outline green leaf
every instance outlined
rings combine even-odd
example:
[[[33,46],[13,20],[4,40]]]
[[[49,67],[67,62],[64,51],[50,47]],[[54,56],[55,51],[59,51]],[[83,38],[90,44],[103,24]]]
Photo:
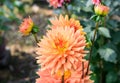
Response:
[[[91,26],[88,26],[84,28],[84,31],[87,33],[91,32]]]
[[[117,73],[112,71],[113,72],[109,72],[106,77],[106,83],[116,83],[117,79]]]
[[[47,22],[50,26],[51,25],[53,24],[49,21],[51,20],[47,20]]]
[[[92,31],[87,35],[89,36],[92,41],[94,36],[95,31],[94,29],[93,31]],[[96,41],[97,38],[97,33],[95,39]]]
[[[99,27],[98,30],[99,34],[100,34],[107,38],[111,38],[110,34],[109,29],[108,29],[104,27]]]
[[[101,20],[101,17],[99,16],[97,16],[95,21],[97,22]]]
[[[97,16],[98,15],[95,15],[91,16],[90,20],[91,19],[95,20]]]
[[[15,9],[14,8],[14,4],[13,6],[12,1],[8,1],[6,0],[4,4],[5,5],[11,10]]]
[[[1,25],[0,28],[0,30],[2,30],[6,31],[10,29],[10,27],[6,25]]]
[[[117,62],[116,58],[117,56],[116,52],[112,49],[108,47],[103,47],[99,49],[98,52],[100,54],[101,58],[102,58],[106,61],[112,62],[115,63]]]
[[[116,44],[120,43],[120,36],[119,38],[120,34],[120,31],[116,32],[115,32],[112,37],[113,38],[113,42]]]
[[[38,32],[39,30],[38,26],[34,25],[32,29],[32,33],[34,34]]]

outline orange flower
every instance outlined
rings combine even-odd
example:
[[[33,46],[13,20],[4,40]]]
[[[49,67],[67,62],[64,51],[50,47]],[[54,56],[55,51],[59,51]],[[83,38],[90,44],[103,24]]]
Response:
[[[81,34],[83,32],[79,30],[76,30],[76,33],[74,28],[66,27],[56,27],[55,29],[49,30],[48,31],[46,35],[46,36],[42,37],[44,38],[40,40],[42,41],[38,43],[39,48],[38,46],[37,51],[36,53],[40,56],[37,57],[38,60],[36,61],[41,64],[42,71],[43,70],[49,69],[53,70],[51,72],[53,73],[58,72],[59,69],[63,74],[64,72],[65,71],[72,70],[76,69],[76,65],[73,63],[77,62],[82,61],[82,59],[85,55],[86,51],[84,49],[86,45],[86,43],[85,36]]]
[[[33,22],[31,18],[30,17],[25,19],[24,19],[19,28],[19,31],[24,35],[29,35],[32,30],[33,26]]]
[[[64,75],[64,83],[93,83],[93,81],[91,80],[89,75],[85,76],[85,75],[87,68],[88,62],[86,61],[84,61],[84,77],[82,78],[83,71],[82,70],[82,62],[77,62],[76,66],[77,64],[77,69],[75,70],[71,70],[70,72],[70,70],[65,72]],[[36,82],[37,83],[44,83],[42,82],[47,83],[61,83],[61,81],[62,75],[60,71],[58,76],[58,72],[54,74],[51,74],[51,69],[48,69],[43,71],[39,70],[38,73],[38,75],[41,77],[37,79]],[[57,78],[56,76],[57,73]],[[90,71],[89,72],[90,74]]]
[[[69,83],[94,83],[90,78],[89,74],[91,73],[90,69],[89,72],[90,73],[87,75],[85,75],[87,70],[88,63],[89,62],[85,60],[84,62],[83,60],[84,64],[84,68],[83,68],[82,63],[83,62],[79,62],[75,63],[77,65],[77,69],[73,71],[72,70],[72,74],[71,77],[70,77],[64,82]],[[81,70],[84,69],[84,73],[83,70]],[[82,76],[83,76],[83,77],[82,78]]]
[[[61,83],[61,80],[56,79],[52,77],[50,73],[51,71],[50,70],[46,70],[42,71],[40,70],[36,73],[41,77],[37,79],[36,78],[36,83]]]
[[[61,72],[63,71],[58,70],[57,72],[53,74],[53,78],[60,80],[61,79],[63,74],[64,74],[64,80],[67,80],[71,75],[71,71],[70,70],[64,71],[64,73]]]
[[[97,15],[103,15],[104,16],[108,14],[109,12],[109,7],[108,7],[100,4],[96,6],[95,5],[94,10]]]
[[[76,29],[75,30],[75,31],[79,29],[80,30],[81,30],[84,35],[86,33],[82,31],[84,30],[83,29],[81,25],[80,24],[79,20],[75,20],[74,18],[71,18],[69,19],[67,14],[64,18],[61,14],[58,19],[57,17],[54,19],[49,21],[53,24],[52,25],[51,28],[62,27],[67,27],[65,26],[72,28]]]
[[[48,0],[49,4],[55,8],[60,7],[61,7],[64,1],[65,0]]]

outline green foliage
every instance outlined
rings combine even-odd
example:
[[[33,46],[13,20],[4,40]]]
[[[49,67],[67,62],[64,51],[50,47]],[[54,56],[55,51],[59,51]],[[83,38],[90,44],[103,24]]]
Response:
[[[108,73],[106,77],[106,83],[116,83],[117,79],[117,72],[112,71]]]
[[[102,35],[107,38],[111,38],[110,34],[109,29],[103,27],[99,27],[98,30],[99,34]]]
[[[35,34],[39,31],[39,29],[35,24],[32,29],[32,33]]]
[[[107,61],[111,62],[116,63],[116,59],[117,55],[115,51],[112,49],[106,46],[107,47],[101,47],[98,51],[101,57],[102,58],[106,61]]]

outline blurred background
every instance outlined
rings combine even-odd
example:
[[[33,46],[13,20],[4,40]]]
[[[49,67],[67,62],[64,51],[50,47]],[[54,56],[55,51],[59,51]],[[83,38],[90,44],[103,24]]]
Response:
[[[19,30],[19,26],[23,19],[30,16],[33,20],[36,25],[40,27],[39,28],[40,33],[37,34],[39,39],[41,38],[41,37],[45,32],[47,28],[49,21],[47,20],[52,18],[56,15],[62,13],[64,13],[65,10],[61,8],[55,9],[49,6],[48,2],[45,0],[0,0],[0,83],[35,83],[35,79],[37,78],[36,72],[38,68],[35,57],[36,57],[35,51],[36,43],[33,37],[34,36],[24,37],[22,36],[18,30]],[[120,0],[102,0],[106,5],[110,7],[110,12],[108,16],[106,18],[106,23],[104,27],[100,26],[98,32],[94,49],[93,49],[91,65],[91,69],[93,72],[92,77],[91,79],[95,80],[95,83],[120,83]],[[84,28],[85,32],[87,33],[89,38],[92,38],[95,26],[95,22],[90,19],[90,17],[94,14],[93,11],[93,6],[91,2],[91,0],[71,0],[71,4],[67,5],[67,10],[69,10],[69,14],[74,18],[80,20],[81,24]]]
[[[40,33],[37,35],[41,35],[45,32],[45,28],[47,25],[47,19],[53,16],[53,12],[48,6],[48,2],[47,4],[46,0],[0,0],[0,83],[35,83],[35,80],[37,76],[36,74],[37,66],[35,57],[35,55],[36,57],[34,48],[35,50],[36,43],[33,37],[34,36],[24,37],[23,37],[19,31],[19,26],[22,21],[25,17],[29,17],[29,16],[33,19],[34,23],[40,27],[39,29]]]

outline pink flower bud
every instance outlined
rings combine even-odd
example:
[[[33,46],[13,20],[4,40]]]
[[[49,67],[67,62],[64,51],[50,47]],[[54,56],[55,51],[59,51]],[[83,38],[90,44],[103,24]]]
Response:
[[[92,3],[96,5],[100,4],[100,0],[92,0]]]
[[[102,15],[103,16],[107,15],[109,11],[109,7],[108,7],[100,4],[96,6],[95,5],[94,10],[97,15]]]

